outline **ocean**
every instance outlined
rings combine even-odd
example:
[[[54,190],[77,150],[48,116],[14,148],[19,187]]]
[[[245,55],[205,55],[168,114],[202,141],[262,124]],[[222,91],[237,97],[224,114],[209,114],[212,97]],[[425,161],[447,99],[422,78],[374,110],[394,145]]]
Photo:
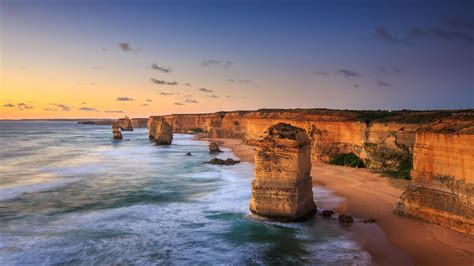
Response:
[[[171,146],[157,146],[149,140],[146,129],[136,129],[132,132],[123,132],[124,141],[113,141],[110,126],[80,125],[75,122],[1,121],[0,129],[0,265],[15,265],[36,264],[49,265],[134,264],[139,265],[162,264],[169,265],[224,264],[228,265],[271,264],[365,265],[370,263],[370,255],[358,247],[350,232],[339,226],[337,222],[316,216],[303,223],[282,223],[254,218],[248,209],[253,175],[253,165],[245,162],[231,166],[220,166],[203,164],[215,156],[208,153],[207,142],[193,139],[193,135],[175,134]],[[218,158],[237,158],[229,149],[223,149]],[[322,204],[320,195],[328,192],[314,189],[317,206]],[[184,156],[190,151],[193,156]]]

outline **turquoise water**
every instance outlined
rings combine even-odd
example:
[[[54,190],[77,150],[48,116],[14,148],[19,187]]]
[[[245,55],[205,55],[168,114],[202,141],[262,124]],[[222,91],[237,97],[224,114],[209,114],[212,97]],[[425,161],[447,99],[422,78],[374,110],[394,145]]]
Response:
[[[110,126],[79,125],[74,122],[0,122],[0,252],[0,265],[50,264],[170,264],[174,265],[207,264],[368,264],[371,258],[352,241],[349,233],[333,222],[316,217],[304,223],[288,224],[256,220],[249,216],[250,185],[253,174],[253,164],[243,163],[232,166],[215,166],[202,163],[214,157],[207,152],[207,142],[192,139],[191,135],[175,134],[172,146],[156,146],[148,140],[146,129],[137,129],[133,132],[123,132],[124,141],[112,141]],[[236,157],[227,149],[220,158]],[[185,156],[185,152],[191,152],[193,156]]]

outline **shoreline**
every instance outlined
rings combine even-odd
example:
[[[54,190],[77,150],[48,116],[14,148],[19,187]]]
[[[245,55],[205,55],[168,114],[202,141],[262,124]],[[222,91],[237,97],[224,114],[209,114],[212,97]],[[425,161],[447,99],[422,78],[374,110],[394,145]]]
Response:
[[[354,234],[354,238],[361,248],[369,253],[374,263],[384,265],[474,265],[474,239],[466,235],[435,225],[416,220],[396,216],[393,212],[393,207],[403,192],[399,185],[395,186],[389,182],[394,180],[369,171],[369,170],[330,165],[313,162],[313,168],[311,172],[314,187],[320,187],[330,191],[335,195],[343,199],[336,208],[337,213],[348,214],[358,219],[376,218],[376,222],[372,224],[365,224],[361,222],[356,222],[348,229]],[[244,144],[243,140],[217,138],[212,140],[216,141],[223,147],[231,149],[233,153],[243,161],[254,163],[254,150],[252,146]],[[325,209],[318,205],[318,209]]]

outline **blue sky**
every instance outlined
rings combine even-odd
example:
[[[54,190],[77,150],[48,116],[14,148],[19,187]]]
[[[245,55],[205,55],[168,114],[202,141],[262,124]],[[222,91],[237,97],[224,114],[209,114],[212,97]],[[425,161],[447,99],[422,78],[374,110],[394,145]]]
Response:
[[[94,109],[119,108],[137,115],[159,113],[213,111],[237,109],[315,107],[350,109],[436,109],[474,108],[474,1],[196,1],[14,1],[2,0],[1,38],[2,104],[15,105],[19,102],[38,101],[37,107],[44,109],[49,97],[41,98],[38,94],[49,96],[57,102],[79,108],[79,102],[94,102]],[[132,111],[139,99],[150,98],[160,106],[151,105],[138,111]],[[136,100],[134,106],[115,103],[118,96],[125,96]],[[179,83],[175,86],[150,82],[151,78]],[[93,98],[99,91],[111,97],[100,102]],[[153,63],[171,69],[168,73],[151,67]],[[39,87],[34,89],[22,80],[23,75]],[[80,82],[87,82],[92,86],[73,87]],[[48,85],[45,76],[60,87]],[[207,88],[213,95],[207,94],[199,88]],[[71,98],[71,91],[78,97]]]

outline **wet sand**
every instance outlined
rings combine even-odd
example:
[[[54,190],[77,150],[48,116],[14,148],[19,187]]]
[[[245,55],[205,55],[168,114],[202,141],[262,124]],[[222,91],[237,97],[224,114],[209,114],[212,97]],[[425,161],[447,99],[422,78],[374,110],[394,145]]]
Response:
[[[379,265],[474,265],[474,238],[441,227],[416,220],[399,217],[393,214],[393,207],[398,200],[403,191],[401,187],[393,185],[389,178],[381,176],[366,169],[359,169],[322,164],[313,162],[312,175],[314,185],[330,190],[336,195],[344,199],[335,206],[336,211],[354,216],[357,220],[348,230],[354,233],[354,237],[360,246],[370,254],[374,262]],[[230,139],[214,139],[224,147],[230,148],[242,161],[254,162],[254,148],[244,144],[242,140]],[[366,224],[361,221],[368,218],[375,218],[376,222],[372,224]],[[318,206],[319,210],[333,206]]]

